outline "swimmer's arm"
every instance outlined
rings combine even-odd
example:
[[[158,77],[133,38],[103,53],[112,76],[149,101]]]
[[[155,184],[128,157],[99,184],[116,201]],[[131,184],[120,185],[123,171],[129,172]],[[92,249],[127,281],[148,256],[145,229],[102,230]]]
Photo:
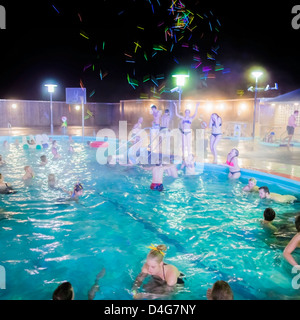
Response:
[[[297,247],[300,242],[300,233],[298,233],[289,243],[284,250],[283,254],[285,259],[293,266],[295,266],[299,265],[293,257],[292,254],[293,252]]]
[[[249,192],[250,190],[249,186],[248,185],[244,187],[243,190],[244,191]]]
[[[136,278],[132,287],[132,291],[134,291],[138,289],[140,288],[138,287],[140,287],[147,276],[148,274],[144,272],[143,273],[143,269]]]

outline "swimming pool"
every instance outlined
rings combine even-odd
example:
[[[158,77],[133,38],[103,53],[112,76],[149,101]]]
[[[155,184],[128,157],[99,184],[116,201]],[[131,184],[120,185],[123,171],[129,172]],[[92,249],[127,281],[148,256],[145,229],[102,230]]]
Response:
[[[15,194],[0,196],[0,236],[1,250],[0,263],[6,270],[6,289],[0,291],[0,299],[51,299],[53,292],[62,281],[70,281],[74,287],[75,299],[87,299],[87,294],[98,272],[105,266],[106,274],[100,281],[101,290],[96,295],[96,299],[132,299],[129,293],[134,279],[140,271],[151,244],[167,244],[166,262],[173,264],[186,275],[185,286],[174,298],[183,300],[206,299],[206,291],[217,280],[224,280],[230,283],[236,299],[299,299],[299,292],[292,288],[291,268],[284,259],[282,254],[284,247],[296,231],[293,225],[295,214],[300,208],[298,203],[291,205],[275,204],[261,199],[255,194],[243,194],[241,190],[251,176],[257,177],[258,185],[268,185],[273,192],[294,194],[298,197],[299,184],[285,179],[244,169],[240,181],[228,181],[226,168],[214,165],[205,165],[203,174],[197,177],[185,177],[181,175],[177,180],[167,176],[164,180],[165,191],[161,193],[150,190],[151,174],[139,168],[100,166],[96,160],[96,150],[88,148],[78,140],[74,145],[75,153],[68,154],[66,141],[58,140],[62,160],[52,160],[51,150],[24,150],[11,145],[9,150],[2,147],[0,152],[7,163],[0,171],[19,192]],[[48,173],[54,173],[62,186],[70,190],[76,181],[80,180],[84,187],[84,193],[79,202],[56,201],[66,196],[62,191],[48,190],[47,179]],[[260,223],[264,209],[271,205],[277,213],[276,225],[286,227],[279,237],[272,236],[261,228]],[[26,164],[33,166],[35,177],[31,185],[25,186],[21,180]],[[39,167],[39,157],[45,153],[49,160],[47,167]],[[299,251],[294,257],[300,262]]]

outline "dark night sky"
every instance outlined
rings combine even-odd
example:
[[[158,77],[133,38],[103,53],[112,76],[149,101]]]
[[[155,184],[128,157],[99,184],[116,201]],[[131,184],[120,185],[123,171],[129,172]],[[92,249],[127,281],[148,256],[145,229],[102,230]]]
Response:
[[[153,13],[149,0],[97,1],[45,1],[2,1],[0,4],[6,7],[6,30],[0,30],[1,51],[0,68],[1,72],[0,98],[37,99],[48,99],[48,94],[43,86],[46,81],[53,80],[60,86],[54,96],[54,100],[65,100],[65,87],[80,87],[80,79],[87,89],[88,101],[117,102],[121,99],[138,98],[141,93],[151,94],[151,87],[159,88],[165,85],[167,89],[173,87],[171,75],[176,69],[181,68],[188,71],[191,77],[184,93],[186,96],[197,93],[197,97],[203,97],[212,92],[217,96],[237,98],[236,90],[244,90],[247,97],[252,95],[246,91],[248,86],[255,83],[247,75],[247,70],[254,65],[261,66],[267,71],[268,77],[262,79],[263,85],[278,83],[282,94],[300,87],[300,69],[299,56],[300,30],[294,30],[291,25],[292,15],[291,11],[296,2],[292,1],[277,2],[261,1],[244,2],[240,1],[200,1],[182,0],[188,10],[205,18],[201,21],[199,17],[197,27],[188,41],[189,49],[176,44],[172,53],[159,51],[155,57],[151,57],[154,45],[167,45],[164,36],[164,26],[157,27],[160,22],[171,22],[167,9],[173,1],[163,0],[151,0],[154,9]],[[211,71],[216,78],[203,81],[202,67],[220,62],[229,73]],[[203,64],[197,69],[191,68],[193,54],[199,54],[191,49],[193,45],[199,46]],[[158,87],[150,81],[143,83],[143,77],[147,75],[163,75],[165,79],[157,81]],[[127,74],[139,81],[139,86],[134,90],[127,80]],[[206,54],[213,48],[218,48],[214,60],[206,60]],[[124,52],[135,56],[134,63],[128,63]],[[176,98],[169,93],[162,93],[160,98]],[[136,40],[143,47],[134,54]],[[220,31],[211,30],[208,21]],[[81,37],[80,32],[88,36],[89,40]],[[106,76],[101,80],[99,70]],[[83,71],[88,64],[92,66]],[[218,27],[217,18],[222,26]],[[59,13],[55,11],[52,5],[56,7]],[[178,60],[179,64],[175,62],[174,57]],[[138,29],[140,25],[144,30]]]

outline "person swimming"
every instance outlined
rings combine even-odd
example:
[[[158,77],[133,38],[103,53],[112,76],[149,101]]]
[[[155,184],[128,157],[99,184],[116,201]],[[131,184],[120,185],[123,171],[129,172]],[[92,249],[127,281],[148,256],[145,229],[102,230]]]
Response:
[[[275,193],[270,193],[270,191],[268,187],[264,186],[259,188],[259,197],[262,199],[268,199],[276,201],[274,202],[285,203],[292,203],[298,199],[294,196],[290,195],[282,195]]]
[[[248,185],[243,188],[243,191],[248,192],[259,192],[259,188],[260,187],[256,186],[257,180],[254,178],[250,178],[248,181]]]
[[[81,183],[77,183],[74,187],[73,192],[70,192],[71,198],[72,199],[77,199],[78,197],[83,195],[83,185],[82,187]]]
[[[177,287],[184,285],[183,279],[184,275],[174,266],[170,264],[167,264],[163,261],[167,247],[164,245],[160,245],[156,246],[152,245],[149,247],[151,250],[147,256],[146,262],[143,266],[141,272],[137,277],[133,285],[132,290],[132,294],[135,299],[150,298],[154,299],[158,297],[165,297],[175,292]],[[147,283],[142,287],[147,291],[138,293],[138,290],[147,276],[151,276],[153,278]]]
[[[30,166],[26,166],[24,167],[25,173],[25,174],[22,178],[22,180],[27,181],[32,180],[34,177],[34,173],[31,167]]]

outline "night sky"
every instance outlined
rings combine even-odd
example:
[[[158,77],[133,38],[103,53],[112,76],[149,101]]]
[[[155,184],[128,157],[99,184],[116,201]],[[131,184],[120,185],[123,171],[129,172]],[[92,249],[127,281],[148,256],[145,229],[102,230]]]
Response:
[[[1,74],[0,99],[10,98],[40,100],[48,99],[48,92],[42,85],[51,80],[59,86],[53,97],[56,100],[65,101],[65,87],[87,87],[87,99],[91,102],[117,102],[121,99],[134,99],[142,97],[155,97],[165,99],[177,99],[176,95],[169,92],[175,85],[171,75],[179,71],[190,73],[189,83],[184,90],[184,97],[204,98],[209,97],[222,98],[238,98],[237,90],[244,90],[244,97],[251,97],[254,93],[247,92],[247,88],[255,83],[248,71],[253,66],[262,66],[266,74],[261,80],[261,86],[278,84],[280,89],[276,94],[284,93],[300,88],[300,72],[299,53],[300,31],[292,28],[292,7],[298,3],[294,1],[275,2],[257,1],[246,2],[242,1],[204,1],[178,0],[171,13],[172,0],[129,0],[117,1],[109,0],[89,1],[44,1],[0,1],[6,10],[6,30],[0,30],[1,51],[0,69]],[[186,25],[169,32],[176,24],[175,18],[178,14]]]

